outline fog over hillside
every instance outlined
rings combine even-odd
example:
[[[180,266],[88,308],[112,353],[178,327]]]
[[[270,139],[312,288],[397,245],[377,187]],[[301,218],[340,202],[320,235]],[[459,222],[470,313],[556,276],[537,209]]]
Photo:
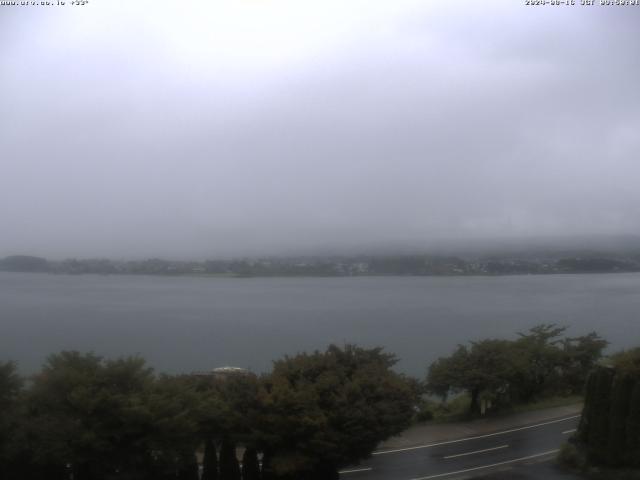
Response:
[[[198,258],[309,253],[464,248],[490,244],[536,245],[543,239],[634,239],[640,232],[640,165],[640,111],[638,42],[640,7],[526,7],[521,1],[441,2],[364,0],[309,2],[295,0],[194,0],[189,2],[94,0],[82,7],[0,7],[0,74],[2,78],[0,225],[0,256],[22,253],[56,258],[77,257],[139,258],[143,257]]]

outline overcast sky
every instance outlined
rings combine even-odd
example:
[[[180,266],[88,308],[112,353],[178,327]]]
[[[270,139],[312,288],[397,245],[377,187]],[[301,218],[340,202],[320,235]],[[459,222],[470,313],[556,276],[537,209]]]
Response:
[[[640,7],[526,7],[524,1],[304,0],[208,0],[196,1],[130,0],[92,0],[85,6],[0,6],[0,255],[23,253],[54,257],[93,256],[128,258],[159,256],[188,258],[292,252],[383,244],[428,244],[436,239],[640,233]]]

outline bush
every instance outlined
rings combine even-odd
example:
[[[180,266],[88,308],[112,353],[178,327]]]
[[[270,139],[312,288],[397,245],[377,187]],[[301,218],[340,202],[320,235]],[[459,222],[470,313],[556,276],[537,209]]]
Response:
[[[416,417],[416,421],[420,423],[430,421],[434,419],[434,414],[431,410],[427,409],[422,409],[417,413]]]

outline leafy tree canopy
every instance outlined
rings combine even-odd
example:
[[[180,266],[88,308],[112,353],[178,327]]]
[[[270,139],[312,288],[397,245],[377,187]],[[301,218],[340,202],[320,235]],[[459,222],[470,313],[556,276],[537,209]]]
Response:
[[[465,391],[471,396],[470,413],[475,414],[480,412],[480,400],[490,400],[492,404],[506,405],[518,402],[527,402],[544,395],[576,393],[581,391],[589,372],[600,358],[607,343],[594,332],[575,338],[562,338],[566,328],[549,323],[534,327],[514,340],[489,339],[458,346],[452,355],[438,359],[430,366],[427,377],[427,387],[429,392],[443,397]]]
[[[363,349],[350,344],[342,348],[332,345],[325,351],[287,357],[275,362],[272,374],[264,380],[262,398],[265,415],[261,430],[265,432],[278,432],[262,439],[267,450],[273,452],[271,459],[273,467],[278,474],[307,471],[310,479],[315,472],[335,472],[339,466],[352,463],[368,456],[379,442],[401,431],[408,426],[417,400],[413,389],[407,380],[390,369],[396,362],[395,357],[379,348]]]

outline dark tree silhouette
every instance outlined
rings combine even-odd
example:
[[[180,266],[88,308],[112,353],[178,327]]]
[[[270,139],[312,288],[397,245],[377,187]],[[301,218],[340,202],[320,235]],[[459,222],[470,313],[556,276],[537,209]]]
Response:
[[[222,441],[220,456],[220,473],[219,480],[240,480],[241,478],[240,469],[236,454],[236,444],[227,438]]]
[[[253,448],[247,448],[243,454],[242,465],[242,480],[259,480],[260,478],[259,461],[258,463],[257,451]]]
[[[214,441],[209,437],[205,442],[205,447],[203,461],[203,472],[201,480],[218,480],[218,463],[216,447]]]

